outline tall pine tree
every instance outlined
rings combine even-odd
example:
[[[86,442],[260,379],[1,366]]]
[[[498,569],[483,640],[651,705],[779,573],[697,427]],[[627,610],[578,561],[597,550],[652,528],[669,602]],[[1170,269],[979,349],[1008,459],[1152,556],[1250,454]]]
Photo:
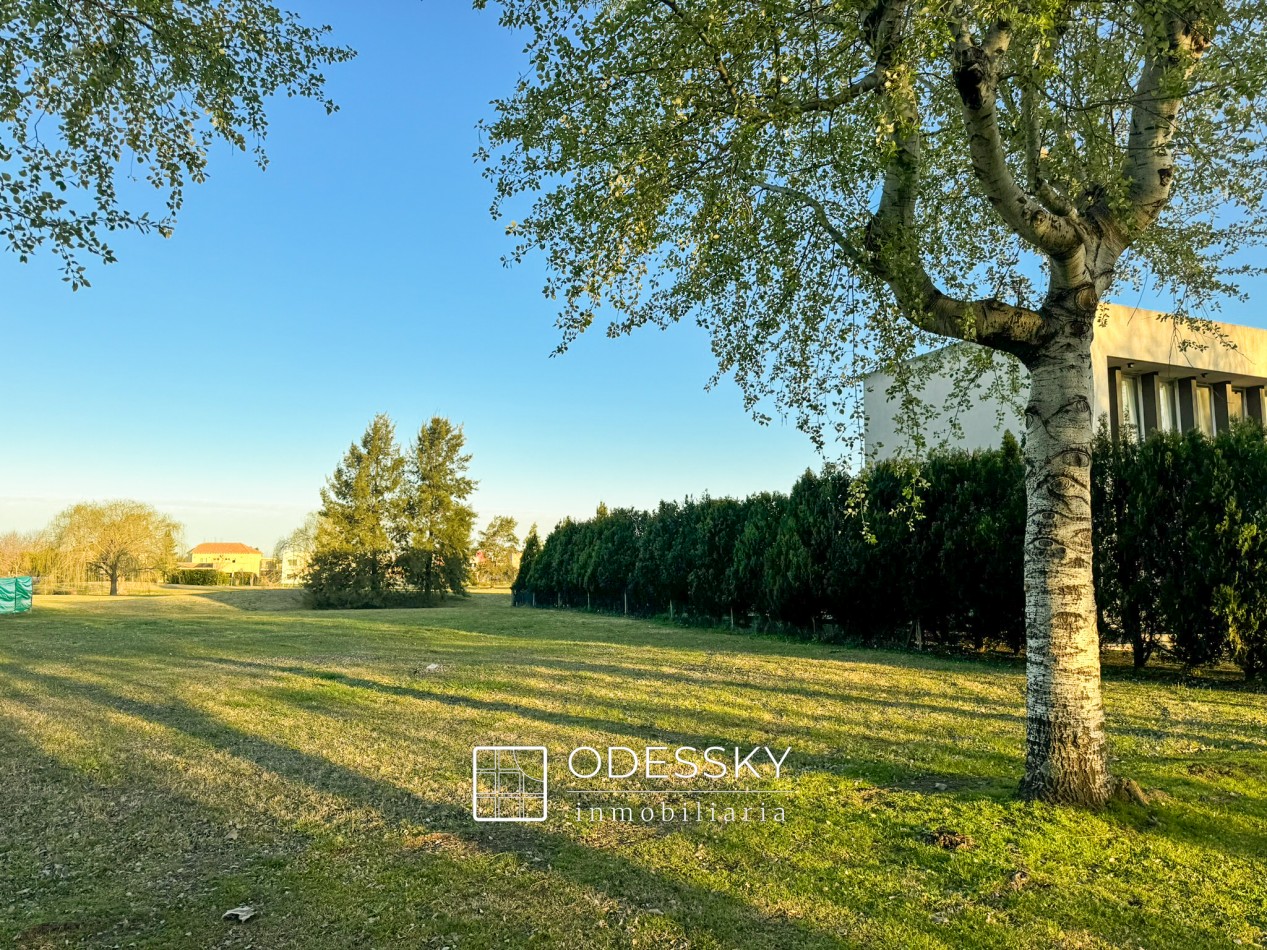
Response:
[[[317,547],[309,572],[309,586],[319,606],[366,606],[381,603],[384,592],[392,586],[396,554],[395,536],[400,532],[403,482],[405,463],[395,439],[394,423],[386,414],[375,416],[359,442],[352,444],[322,490],[321,526],[317,538]]]
[[[541,552],[542,546],[537,525],[533,523],[525,540],[517,575],[512,585],[512,590],[517,593],[529,589],[529,580],[533,566]]]
[[[448,592],[464,593],[468,580],[472,552],[471,537],[476,515],[467,501],[477,484],[466,475],[472,456],[463,452],[465,441],[462,429],[442,417],[433,417],[429,423],[421,427],[407,454],[405,481],[402,497],[402,519],[399,538],[404,550],[400,560],[410,584],[427,597]]]

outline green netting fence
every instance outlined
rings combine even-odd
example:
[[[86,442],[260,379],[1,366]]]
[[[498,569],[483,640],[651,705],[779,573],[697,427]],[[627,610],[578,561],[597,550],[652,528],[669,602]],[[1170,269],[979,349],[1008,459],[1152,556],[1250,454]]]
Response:
[[[32,607],[33,579],[29,576],[0,578],[0,615],[29,612]]]

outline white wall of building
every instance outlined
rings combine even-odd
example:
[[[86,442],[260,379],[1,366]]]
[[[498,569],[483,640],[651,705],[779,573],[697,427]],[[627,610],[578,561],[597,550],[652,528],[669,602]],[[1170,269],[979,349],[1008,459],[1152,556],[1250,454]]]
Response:
[[[892,373],[880,372],[870,375],[864,385],[865,451],[869,461],[911,454],[917,449],[900,423],[904,415],[912,414],[926,441],[925,450],[946,447],[973,449],[998,447],[1006,430],[1019,439],[1025,430],[1021,408],[1028,385],[1028,375],[1019,362],[1005,354],[994,354],[994,369],[985,373],[968,392],[968,404],[964,405],[953,376],[964,363],[971,344],[955,344],[936,353],[916,358],[923,363],[938,359],[942,365],[927,368],[930,375],[913,385],[919,406],[905,407]],[[1011,405],[1007,399],[984,395],[992,389],[1008,389],[1012,372],[1019,374],[1021,388],[1019,405]]]
[[[1219,323],[1214,332],[1196,333],[1176,325],[1155,311],[1105,304],[1092,346],[1092,401],[1095,420],[1110,419],[1110,366],[1128,375],[1155,372],[1160,382],[1196,377],[1202,384],[1224,382],[1237,388],[1267,383],[1267,330]],[[1024,432],[1023,407],[1028,388],[1028,374],[1015,358],[996,352],[993,371],[986,373],[974,388],[976,395],[967,407],[954,405],[955,386],[942,366],[915,388],[923,407],[919,412],[919,428],[927,442],[925,448],[944,446],[971,450],[998,447],[1006,429],[1019,438]],[[864,385],[865,449],[868,460],[880,460],[913,451],[914,446],[900,431],[899,422],[905,412],[900,395],[893,392],[894,376],[883,372],[870,375]],[[1021,381],[1019,407],[986,392],[993,385],[1006,379],[1015,370]],[[939,359],[952,366],[963,358],[955,356],[979,349],[975,344],[959,343],[917,360]],[[1232,344],[1231,348],[1220,341],[1220,333]]]

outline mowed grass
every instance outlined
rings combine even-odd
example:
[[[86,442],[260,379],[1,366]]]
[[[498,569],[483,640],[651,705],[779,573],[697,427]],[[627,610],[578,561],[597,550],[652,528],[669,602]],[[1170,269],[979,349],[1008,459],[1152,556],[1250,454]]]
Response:
[[[1023,673],[1014,665],[898,654],[678,628],[598,615],[509,608],[507,596],[476,595],[458,605],[423,611],[305,612],[284,593],[228,591],[144,598],[39,598],[31,616],[0,618],[0,947],[756,947],[1215,947],[1262,944],[1267,917],[1267,695],[1227,686],[1110,678],[1106,685],[1116,770],[1155,794],[1149,806],[1118,804],[1098,815],[1016,802],[1023,732]],[[789,746],[785,823],[580,823],[556,794],[545,824],[476,824],[469,814],[472,745],[548,745],[554,789],[569,787],[564,754],[575,746]],[[929,840],[938,829],[968,836],[971,846],[952,851]],[[250,903],[259,916],[245,925],[221,922],[223,910]],[[639,805],[677,801],[648,795]]]

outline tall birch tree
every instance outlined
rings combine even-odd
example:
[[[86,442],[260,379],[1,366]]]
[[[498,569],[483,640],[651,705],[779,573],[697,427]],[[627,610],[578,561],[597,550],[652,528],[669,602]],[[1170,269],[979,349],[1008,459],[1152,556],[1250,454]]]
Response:
[[[507,228],[518,239],[512,259],[538,249],[550,264],[546,293],[559,302],[563,347],[602,316],[611,335],[690,318],[710,331],[720,374],[733,373],[758,416],[772,403],[826,443],[833,418],[846,432],[861,375],[880,367],[910,375],[905,358],[942,338],[970,341],[981,362],[997,350],[1015,356],[1030,372],[1024,452],[1028,503],[1025,547],[1028,685],[1024,796],[1096,807],[1111,795],[1093,596],[1089,474],[1092,431],[1090,348],[1101,302],[1117,288],[1146,280],[1183,303],[1173,318],[1182,321],[1237,292],[1237,279],[1254,268],[1232,253],[1264,237],[1264,2],[1139,0],[1133,2],[886,0],[500,0],[501,21],[528,36],[529,69],[487,125],[487,172],[497,186],[496,214],[508,199],[527,213]]]

